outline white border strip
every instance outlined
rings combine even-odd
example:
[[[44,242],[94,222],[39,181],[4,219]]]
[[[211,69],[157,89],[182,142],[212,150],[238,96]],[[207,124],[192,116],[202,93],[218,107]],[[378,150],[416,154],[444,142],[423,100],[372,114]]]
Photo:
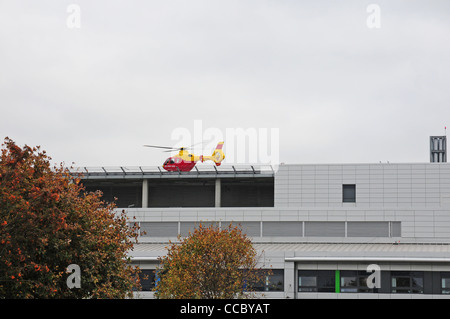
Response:
[[[428,257],[356,257],[341,257],[337,256],[335,257],[286,257],[284,261],[289,262],[315,261],[319,262],[336,261],[356,261],[360,262],[364,261],[379,262],[446,262],[450,263],[450,258]]]

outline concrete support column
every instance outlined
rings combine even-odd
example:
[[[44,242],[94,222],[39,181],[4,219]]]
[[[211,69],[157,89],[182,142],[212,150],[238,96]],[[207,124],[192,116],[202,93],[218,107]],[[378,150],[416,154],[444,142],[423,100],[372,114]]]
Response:
[[[284,282],[285,286],[284,288],[285,294],[285,298],[293,299],[296,298],[296,292],[297,288],[295,279],[296,277],[296,263],[294,262],[286,262],[285,260],[284,267]],[[285,253],[285,257],[290,257],[295,255],[292,253]]]
[[[142,208],[147,208],[148,206],[148,179],[143,179],[142,186]]]
[[[221,207],[221,181],[220,179],[216,179],[215,182],[215,207]]]

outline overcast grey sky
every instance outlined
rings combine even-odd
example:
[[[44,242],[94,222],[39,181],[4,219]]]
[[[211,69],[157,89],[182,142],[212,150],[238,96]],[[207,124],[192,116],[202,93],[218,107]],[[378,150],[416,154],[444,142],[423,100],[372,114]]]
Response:
[[[110,166],[159,165],[168,156],[160,151],[142,147],[143,144],[174,145],[171,135],[176,128],[194,129],[194,120],[201,120],[204,128],[213,127],[225,132],[226,128],[279,128],[279,160],[286,163],[429,162],[429,135],[444,135],[444,127],[450,123],[450,1],[331,1],[256,0],[80,1],[36,1],[0,0],[0,138],[8,136],[20,144],[41,145],[55,161],[84,166]],[[369,28],[367,6],[373,3],[380,8],[380,28]],[[67,23],[72,13],[67,11],[72,2],[80,8],[80,28],[70,28]]]

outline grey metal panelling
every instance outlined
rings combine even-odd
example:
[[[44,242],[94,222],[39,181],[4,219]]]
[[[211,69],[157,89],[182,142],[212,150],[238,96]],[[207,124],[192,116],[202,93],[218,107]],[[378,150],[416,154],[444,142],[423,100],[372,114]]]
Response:
[[[399,257],[403,256],[413,258],[429,257],[440,258],[450,258],[450,245],[435,244],[423,245],[415,243],[405,243],[398,245],[393,245],[391,242],[387,243],[379,243],[365,242],[351,243],[341,242],[337,243],[323,242],[315,242],[311,243],[303,242],[292,243],[294,242],[284,243],[265,242],[263,243],[253,243],[255,249],[269,253],[274,252],[284,252],[288,254],[284,257],[311,257],[316,256],[329,257],[331,252],[341,252],[341,256],[349,256],[351,252],[353,257],[365,257],[369,256],[378,257]],[[130,254],[135,255],[145,252],[149,254],[156,251],[162,253],[166,251],[167,243],[140,243],[136,244],[133,250]]]
[[[391,222],[391,237],[401,237],[401,222]]]
[[[274,236],[278,236],[282,237],[287,236],[293,236],[302,237],[302,222],[285,222],[263,222],[263,236],[271,237]]]
[[[190,231],[192,234],[196,228],[198,227],[198,223],[196,222],[181,222],[180,225],[180,235],[183,236],[188,236]]]
[[[178,234],[178,222],[141,222],[140,225],[141,236],[146,237],[176,237]]]
[[[389,237],[389,222],[347,222],[347,237]]]
[[[314,236],[325,237],[345,237],[345,222],[305,222],[305,236],[310,237]]]
[[[222,225],[226,225],[227,227],[231,222],[233,226],[239,226],[246,235],[250,237],[260,237],[261,235],[261,223],[259,222],[251,222],[241,221],[243,222],[237,221],[234,221],[230,222],[222,222]]]
[[[183,236],[188,236],[190,231],[192,234],[196,228],[197,229],[201,223],[202,227],[208,227],[212,225],[213,224],[218,225],[218,222],[208,222],[200,221],[198,222],[180,222],[180,235]]]
[[[177,209],[173,208],[156,209],[152,208],[130,208],[125,211],[130,219],[136,218],[136,222],[195,222],[201,220],[220,221],[222,228],[228,220],[240,221],[267,222],[285,221],[290,222],[309,222],[313,221],[334,222],[360,222],[364,221],[383,222],[391,222],[391,237],[401,237],[403,243],[407,241],[445,242],[450,244],[450,208],[442,208],[438,209],[426,208],[419,209],[403,208],[390,209],[384,208],[370,208],[362,209],[350,207],[348,209],[339,207],[323,209],[311,209],[282,207],[284,208],[250,208],[240,209],[234,208],[230,209],[220,208],[182,208]],[[307,234],[300,240],[315,241],[316,237],[306,238]],[[376,241],[382,241],[383,237],[371,237]],[[278,239],[282,241],[292,240],[286,237]],[[361,240],[357,237],[349,237],[355,241]],[[122,209],[116,209],[117,214],[121,213]],[[255,240],[264,240],[260,237],[255,237]]]
[[[282,165],[275,175],[275,207],[347,207],[370,208],[382,207],[397,208],[438,208],[450,206],[450,176],[450,163],[430,163],[396,164],[381,163],[379,164],[354,164],[330,165],[326,164]],[[356,184],[357,191],[355,203],[342,203],[342,184]]]

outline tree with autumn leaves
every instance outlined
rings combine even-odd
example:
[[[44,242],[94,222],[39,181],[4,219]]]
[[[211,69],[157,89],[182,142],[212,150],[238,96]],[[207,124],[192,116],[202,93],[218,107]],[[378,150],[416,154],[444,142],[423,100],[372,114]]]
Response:
[[[12,139],[6,138],[1,151],[0,168],[0,298],[122,298],[132,296],[132,290],[139,285],[136,273],[138,269],[131,265],[127,253],[132,249],[137,230],[129,227],[125,213],[116,213],[114,204],[102,202],[101,193],[86,193],[79,179],[74,179],[62,165],[52,168],[49,157],[38,147],[18,147]],[[73,263],[80,267],[81,282],[79,288],[69,288],[67,282],[68,276],[67,267]]]
[[[139,290],[139,268],[132,266],[128,254],[137,240],[137,227],[129,227],[126,212],[116,213],[114,204],[102,201],[100,192],[87,193],[78,178],[74,178],[63,166],[51,167],[50,158],[38,147],[18,147],[12,139],[6,138],[1,151],[0,166],[0,298],[121,298],[133,296],[133,290]],[[213,225],[209,227],[200,226],[190,235],[171,245],[166,256],[160,258],[159,279],[155,294],[156,298],[205,298],[209,299],[224,298],[252,298],[253,287],[258,286],[266,271],[256,268],[258,256],[250,240],[239,227],[230,225],[223,229]],[[68,286],[69,275],[67,268],[76,264],[80,270],[80,287]]]
[[[239,226],[230,225],[222,229],[215,225],[206,227],[201,225],[185,238],[179,237],[179,242],[171,243],[167,254],[160,258],[160,266],[158,272],[159,280],[155,289],[155,298],[184,299],[222,299],[254,297],[253,289],[264,277],[264,272],[270,273],[257,267],[259,257],[250,239],[244,234]]]

